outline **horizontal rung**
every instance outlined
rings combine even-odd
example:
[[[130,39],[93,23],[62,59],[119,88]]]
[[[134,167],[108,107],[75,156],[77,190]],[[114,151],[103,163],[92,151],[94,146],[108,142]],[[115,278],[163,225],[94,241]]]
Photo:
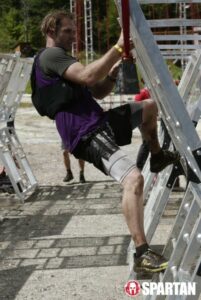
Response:
[[[181,45],[177,44],[179,45],[167,44],[169,45],[165,44],[167,45],[158,44],[158,47],[161,49],[177,49],[182,51],[183,50],[188,50],[188,49],[192,50],[196,50],[200,49],[201,51],[201,45],[190,45],[184,44],[186,45]]]
[[[164,19],[152,20],[148,20],[148,23],[151,28],[156,27],[154,28],[163,27],[171,27],[194,26],[199,27],[201,23],[201,20],[199,19],[185,19],[176,18],[172,19]]]
[[[188,4],[195,3],[201,3],[201,0],[139,0],[137,1],[141,4],[171,4],[186,3],[190,3]]]
[[[196,41],[201,40],[201,35],[197,34],[191,34],[187,35],[189,34],[183,35],[176,35],[168,34],[170,35],[165,34],[163,35],[154,35],[154,39],[157,41],[191,41],[189,40]]]
[[[164,55],[174,55],[183,56],[181,57],[192,55],[193,51],[177,51],[176,49],[174,50],[162,50],[161,48],[161,54]]]
[[[183,58],[180,56],[173,56],[165,55],[162,57],[166,60],[181,60],[182,59],[188,61],[190,56],[186,56]]]

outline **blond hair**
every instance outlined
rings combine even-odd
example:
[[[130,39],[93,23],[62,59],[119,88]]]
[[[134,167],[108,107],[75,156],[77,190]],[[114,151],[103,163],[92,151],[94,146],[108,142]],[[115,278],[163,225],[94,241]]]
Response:
[[[46,36],[49,31],[54,31],[57,33],[58,30],[60,29],[62,20],[66,18],[71,19],[72,21],[73,17],[72,13],[71,13],[67,11],[61,10],[57,10],[59,11],[54,11],[47,14],[42,21],[41,26],[41,31],[44,36]]]

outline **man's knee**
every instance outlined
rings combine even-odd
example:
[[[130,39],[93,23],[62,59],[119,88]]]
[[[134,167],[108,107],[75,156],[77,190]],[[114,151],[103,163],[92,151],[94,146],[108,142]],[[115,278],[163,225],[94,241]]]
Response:
[[[127,175],[122,183],[123,187],[125,191],[127,190],[132,191],[136,194],[142,194],[143,192],[144,183],[144,179],[140,171],[137,168],[133,170]]]
[[[143,104],[144,104],[143,107],[143,122],[146,122],[153,118],[156,118],[158,113],[158,109],[156,103],[156,102],[151,99],[147,99],[149,100],[145,100]]]

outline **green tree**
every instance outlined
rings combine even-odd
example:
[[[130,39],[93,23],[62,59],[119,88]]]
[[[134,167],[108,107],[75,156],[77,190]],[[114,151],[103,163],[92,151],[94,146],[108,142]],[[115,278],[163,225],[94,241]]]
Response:
[[[117,20],[118,15],[116,7],[114,1],[106,0],[105,1],[101,0],[97,0],[97,1],[92,2],[93,16],[93,25],[94,43],[94,47],[96,51],[101,52],[105,52],[112,44],[116,42],[118,35],[119,35],[120,27]]]
[[[70,3],[69,5],[69,1],[60,0],[54,1],[56,0],[43,0],[42,6],[41,4],[41,0],[25,0],[28,2],[29,10],[29,31],[30,41],[33,46],[37,48],[38,48],[42,47],[43,43],[43,39],[40,32],[40,25],[43,18],[49,11],[57,9],[69,9]]]
[[[0,29],[0,39],[1,51],[4,50],[9,50],[13,49],[17,41],[21,39],[23,32],[23,28],[21,16],[20,11],[16,9],[12,6],[7,12],[3,14],[1,18]]]

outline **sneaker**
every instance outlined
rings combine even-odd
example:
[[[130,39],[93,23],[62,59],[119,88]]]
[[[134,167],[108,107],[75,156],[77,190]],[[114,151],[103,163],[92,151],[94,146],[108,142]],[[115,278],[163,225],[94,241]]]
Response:
[[[72,180],[74,178],[71,170],[68,170],[66,175],[63,180],[63,182],[68,182]]]
[[[168,265],[168,261],[161,255],[154,252],[153,250],[149,249],[146,252],[139,257],[134,257],[134,266],[133,268],[136,273],[144,273],[142,272],[155,273],[160,272],[166,269]]]
[[[150,159],[150,168],[151,172],[156,173],[157,173],[161,171],[168,166],[168,165],[173,164],[179,161],[180,159],[180,157],[179,152],[175,151],[176,152],[172,152],[167,150],[161,150],[158,154],[152,155]]]
[[[86,181],[84,175],[84,174],[81,170],[80,175],[80,183],[85,183]]]

